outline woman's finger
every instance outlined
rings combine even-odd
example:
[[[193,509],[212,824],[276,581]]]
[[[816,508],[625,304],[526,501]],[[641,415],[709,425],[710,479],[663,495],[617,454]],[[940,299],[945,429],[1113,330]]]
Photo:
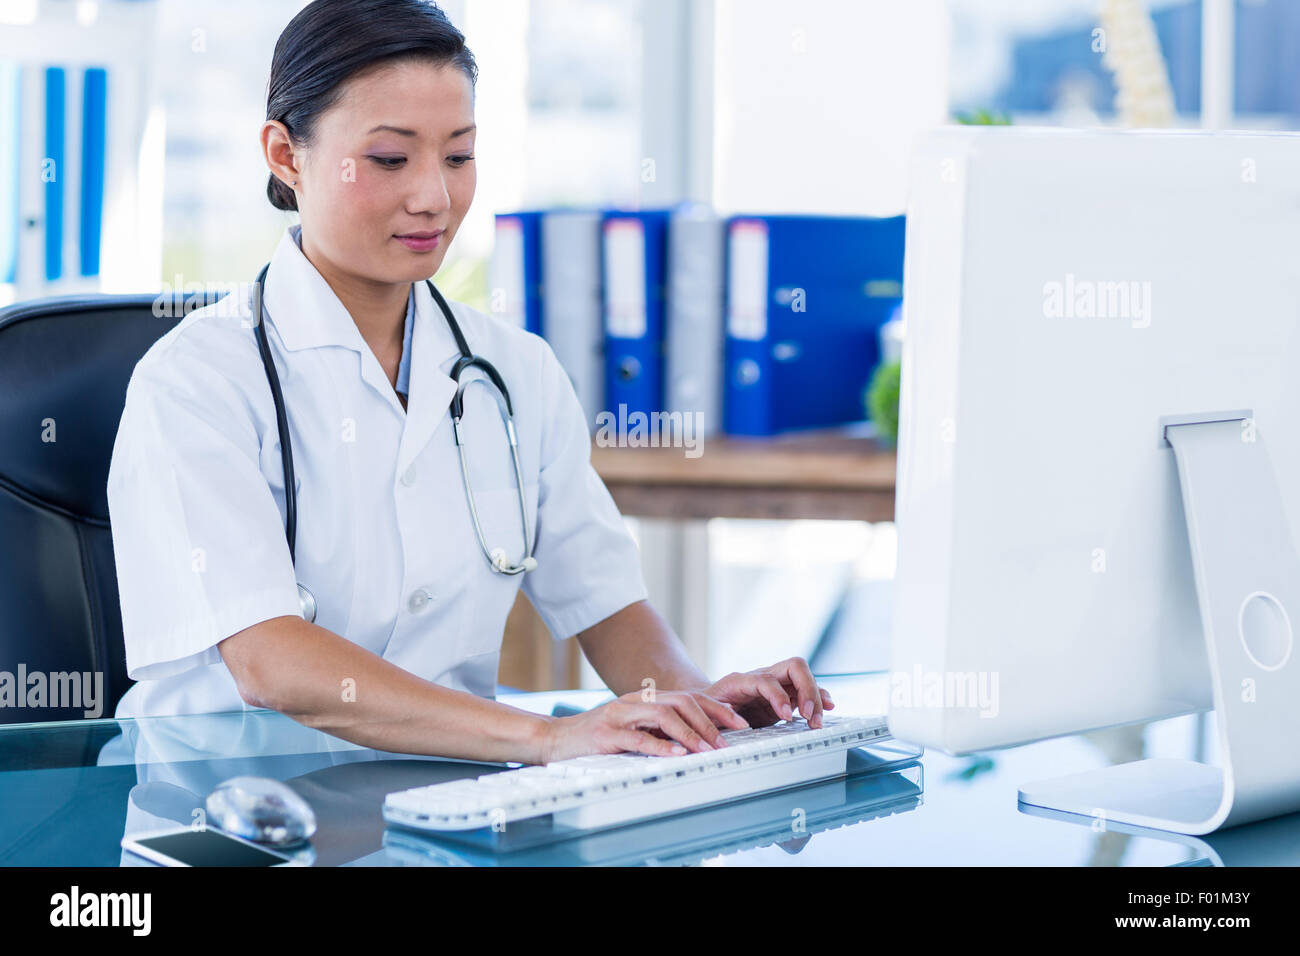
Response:
[[[697,703],[712,720],[717,725],[730,727],[734,729],[746,729],[751,725],[730,705],[703,693],[694,694]]]
[[[787,692],[778,679],[770,673],[758,672],[744,675],[747,679],[742,689],[753,698],[760,698],[770,706],[777,719],[792,719],[794,712]]]
[[[798,699],[797,706],[811,727],[821,727],[822,703],[818,686],[806,661],[799,656],[777,664],[777,675],[794,686]]]
[[[686,748],[674,741],[656,737],[648,733],[631,729],[625,729],[619,733],[616,739],[616,743],[623,751],[646,754],[652,756],[682,756],[688,752]]]
[[[680,714],[677,707],[681,705],[681,699],[675,695],[661,695],[654,704],[647,703],[636,708],[636,726],[641,729],[657,728],[692,752],[701,752],[716,749],[695,729]],[[700,720],[708,722],[700,711]]]
[[[659,695],[658,702],[670,706],[691,730],[698,734],[700,739],[709,745],[707,749],[716,749],[725,745],[715,724],[694,698],[692,693],[673,693]],[[692,750],[702,749],[688,744]]]

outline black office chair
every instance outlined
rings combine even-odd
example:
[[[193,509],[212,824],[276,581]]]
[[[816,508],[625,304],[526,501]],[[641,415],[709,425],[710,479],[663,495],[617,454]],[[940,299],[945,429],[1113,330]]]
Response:
[[[220,298],[219,294],[173,295],[77,295],[32,300],[0,310],[0,670],[18,679],[20,664],[27,673],[103,673],[103,716],[110,717],[128,686],[118,593],[105,488],[110,459],[131,373],[143,353],[189,311]],[[0,723],[84,719],[86,707],[0,707]]]

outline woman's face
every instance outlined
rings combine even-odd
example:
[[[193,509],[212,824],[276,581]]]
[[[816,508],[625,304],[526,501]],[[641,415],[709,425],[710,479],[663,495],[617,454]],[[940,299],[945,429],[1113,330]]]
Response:
[[[386,283],[418,282],[436,273],[473,199],[476,185],[473,87],[460,68],[418,62],[386,65],[350,79],[340,100],[318,118],[312,148],[293,152],[293,163],[299,170],[296,190],[305,249],[324,259],[334,273]],[[433,249],[412,248],[396,237],[442,231]]]

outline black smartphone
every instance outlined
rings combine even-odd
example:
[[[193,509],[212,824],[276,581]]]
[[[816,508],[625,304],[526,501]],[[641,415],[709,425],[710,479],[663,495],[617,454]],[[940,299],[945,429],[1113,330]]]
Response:
[[[296,861],[281,853],[215,829],[183,829],[146,833],[122,838],[121,845],[128,851],[152,862],[165,866],[204,867],[246,867],[298,865]]]

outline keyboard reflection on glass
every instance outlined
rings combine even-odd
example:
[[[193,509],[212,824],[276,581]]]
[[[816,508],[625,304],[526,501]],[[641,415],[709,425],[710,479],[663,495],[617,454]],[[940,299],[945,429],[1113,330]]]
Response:
[[[789,787],[844,774],[849,750],[890,736],[884,715],[849,717],[824,715],[822,728],[811,729],[803,719],[757,728],[722,732],[728,746],[717,750],[666,757],[626,754],[588,756],[390,793],[383,804],[383,817],[391,824],[420,830],[455,831],[501,826],[512,821],[551,815],[556,826],[583,829],[604,827]]]

